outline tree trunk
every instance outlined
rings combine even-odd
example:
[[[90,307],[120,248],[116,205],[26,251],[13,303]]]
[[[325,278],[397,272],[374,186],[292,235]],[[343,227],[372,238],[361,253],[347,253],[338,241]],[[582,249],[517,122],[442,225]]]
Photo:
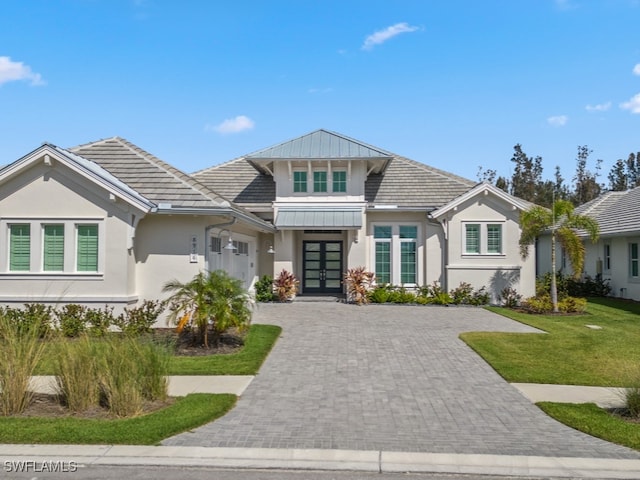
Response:
[[[558,307],[557,284],[556,279],[556,242],[555,231],[552,231],[551,240],[551,257],[552,271],[550,291],[552,305],[553,307],[553,313],[558,313],[559,310]]]

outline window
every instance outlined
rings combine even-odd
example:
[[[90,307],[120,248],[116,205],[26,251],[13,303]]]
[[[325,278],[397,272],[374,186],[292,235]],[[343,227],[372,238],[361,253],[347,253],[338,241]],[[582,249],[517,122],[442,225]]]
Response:
[[[98,272],[98,225],[92,224],[90,225],[77,225],[76,229],[77,231],[77,272]]]
[[[402,284],[413,284],[417,283],[417,259],[416,250],[417,230],[417,226],[399,226],[400,250],[401,254],[400,259],[400,279]]]
[[[233,240],[233,246],[237,249],[233,252],[237,255],[248,255],[249,253],[249,246],[248,242],[237,241]]]
[[[502,253],[502,225],[498,224],[488,224],[487,227],[487,253],[492,254],[498,254]]]
[[[638,243],[629,243],[629,252],[630,262],[629,264],[630,276],[636,278],[639,276],[639,256]]]
[[[391,283],[391,250],[392,228],[391,226],[374,226],[375,258],[375,269],[376,281],[378,284],[385,283]]]
[[[313,174],[314,185],[313,192],[327,192],[327,171],[314,171]]]
[[[30,247],[31,243],[30,228],[30,224],[17,224],[13,225],[10,225],[10,252],[9,271],[30,271]]]
[[[466,237],[465,247],[464,251],[468,254],[480,254],[480,224],[466,224]]]
[[[43,243],[43,271],[64,271],[64,224],[56,224],[54,225],[44,225],[43,232],[44,236]]]
[[[333,175],[333,181],[332,190],[334,193],[347,192],[346,185],[346,171],[334,171],[332,175]]]
[[[603,266],[605,271],[610,271],[611,267],[611,246],[609,243],[605,243],[607,244],[604,244],[604,264]]]
[[[294,192],[307,192],[307,171],[293,171],[294,185]]]
[[[222,242],[221,238],[217,237],[210,237],[210,249],[212,253],[222,254]]]

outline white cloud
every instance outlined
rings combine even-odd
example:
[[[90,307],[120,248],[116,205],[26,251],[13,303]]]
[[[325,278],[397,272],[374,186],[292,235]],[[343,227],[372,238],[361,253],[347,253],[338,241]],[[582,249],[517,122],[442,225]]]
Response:
[[[640,63],[638,64],[636,64],[633,69],[633,74],[639,76],[640,76]]]
[[[35,86],[46,85],[40,74],[32,72],[30,67],[20,62],[13,62],[9,56],[0,56],[0,85],[13,81],[18,81],[25,80],[30,81],[31,85]]]
[[[598,112],[605,111],[609,110],[612,104],[611,102],[606,102],[601,104],[591,105],[590,104],[585,107],[586,110],[590,112]]]
[[[620,104],[620,108],[627,110],[630,110],[630,112],[636,114],[640,113],[640,93],[634,96],[628,101]]]
[[[246,130],[250,130],[254,128],[255,122],[248,117],[243,115],[239,115],[234,118],[226,119],[221,123],[217,125],[211,125],[207,124],[205,127],[205,131],[214,131],[223,134],[239,133]]]
[[[568,117],[565,115],[560,115],[558,116],[552,116],[547,119],[547,123],[552,126],[556,127],[560,127],[566,125],[568,121]]]
[[[420,27],[412,26],[405,22],[398,23],[376,32],[366,37],[362,49],[367,50],[371,50],[375,45],[379,45],[400,34],[412,32],[419,30]]]

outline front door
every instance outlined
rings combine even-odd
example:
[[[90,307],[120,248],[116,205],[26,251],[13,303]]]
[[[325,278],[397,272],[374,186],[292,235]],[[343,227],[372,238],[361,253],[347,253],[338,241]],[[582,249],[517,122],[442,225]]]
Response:
[[[342,293],[342,241],[303,241],[303,262],[304,266],[303,283],[303,293]]]

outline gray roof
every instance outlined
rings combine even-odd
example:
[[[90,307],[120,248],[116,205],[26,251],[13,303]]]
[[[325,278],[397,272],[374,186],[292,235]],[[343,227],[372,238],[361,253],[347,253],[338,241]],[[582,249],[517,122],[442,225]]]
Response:
[[[434,209],[447,203],[472,188],[477,183],[455,175],[374,147],[366,146],[370,155],[377,151],[379,155],[387,155],[391,158],[384,173],[369,174],[365,184],[365,200],[374,205],[396,205],[400,207]],[[251,165],[246,157],[240,157],[231,161],[196,172],[192,176],[202,183],[240,205],[255,211],[270,208],[275,198],[275,184],[271,176],[257,171]],[[322,132],[332,135],[340,135],[319,129],[306,137]],[[297,158],[304,158],[305,152],[298,152]],[[262,154],[271,150],[265,149],[253,154]],[[314,150],[313,155],[319,154],[319,150]]]
[[[170,204],[174,208],[212,208],[230,206],[228,201],[191,177],[124,139],[117,137],[101,140],[69,149],[72,152],[94,162],[147,199],[157,204]]]
[[[631,190],[620,192],[606,192],[595,199],[587,203],[576,208],[575,213],[588,216],[596,220],[600,227],[600,236],[606,236],[636,232],[640,232],[640,186]]]
[[[362,227],[362,209],[356,208],[279,208],[274,224],[279,228],[296,229],[333,229],[337,228],[344,229],[358,229]]]
[[[246,160],[263,159],[347,159],[351,158],[366,159],[376,158],[385,159],[392,157],[390,153],[359,141],[331,131],[320,129],[310,133],[268,148],[263,149],[245,156]]]

